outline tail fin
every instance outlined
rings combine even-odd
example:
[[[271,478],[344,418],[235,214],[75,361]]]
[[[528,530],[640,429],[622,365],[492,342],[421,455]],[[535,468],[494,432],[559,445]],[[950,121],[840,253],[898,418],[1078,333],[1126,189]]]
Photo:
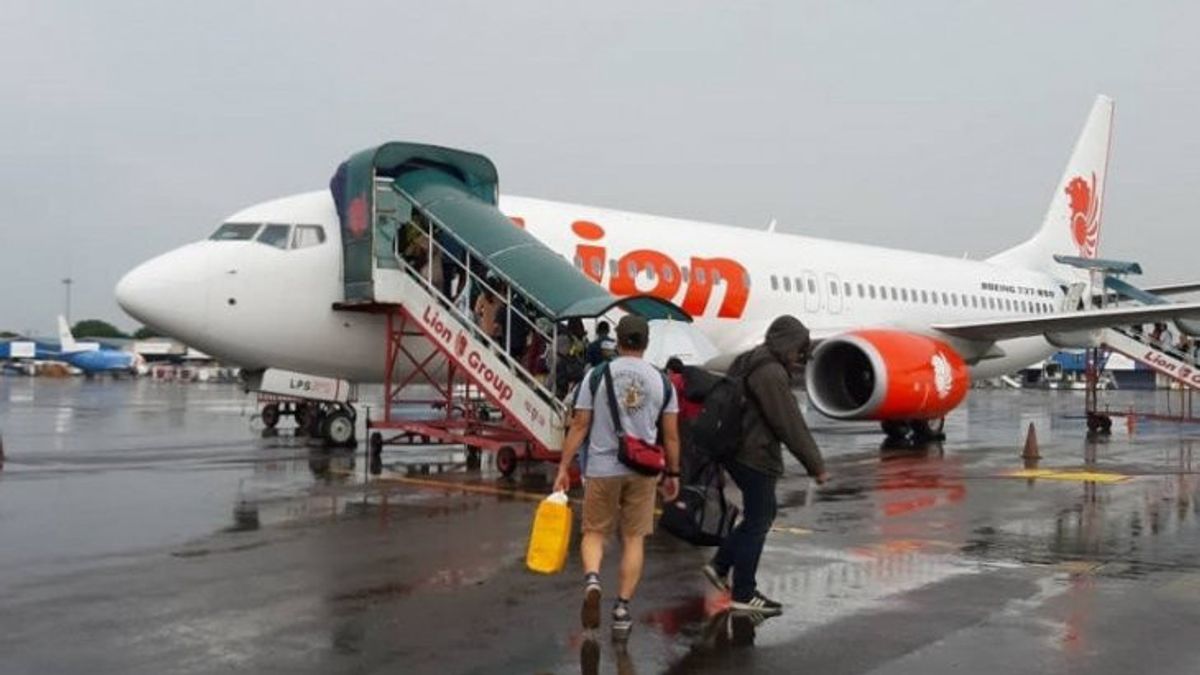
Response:
[[[60,343],[60,352],[67,353],[78,351],[78,347],[67,322],[64,316],[58,315],[58,331]]]
[[[1065,170],[1055,191],[1041,227],[1032,238],[989,259],[995,263],[1051,272],[1069,278],[1086,276],[1086,271],[1058,264],[1052,259],[1055,254],[1092,258],[1097,257],[1105,182],[1109,160],[1113,106],[1113,100],[1103,95],[1097,97]]]

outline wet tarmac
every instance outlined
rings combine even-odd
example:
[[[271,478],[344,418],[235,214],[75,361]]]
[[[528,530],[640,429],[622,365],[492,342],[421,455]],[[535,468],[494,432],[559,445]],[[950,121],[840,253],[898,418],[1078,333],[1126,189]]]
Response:
[[[0,673],[153,673],[266,672],[323,673],[709,673],[792,672],[904,674],[958,673],[1200,673],[1200,646],[1192,635],[1200,620],[1200,463],[1200,426],[1141,422],[1131,434],[1119,418],[1110,438],[1086,439],[1078,392],[975,391],[947,423],[948,440],[939,446],[885,449],[875,426],[813,422],[835,479],[820,490],[795,473],[781,484],[783,507],[765,554],[759,583],[788,608],[783,616],[762,621],[728,615],[696,570],[708,554],[658,534],[648,544],[647,572],[633,607],[636,623],[628,646],[613,645],[603,631],[591,642],[578,627],[579,576],[576,557],[567,573],[546,578],[525,571],[522,555],[533,509],[547,488],[545,467],[531,466],[513,481],[458,466],[462,454],[438,450],[388,451],[386,477],[367,481],[362,454],[326,452],[289,437],[260,438],[249,403],[233,386],[0,378],[0,426],[5,452],[0,483]],[[1165,393],[1110,392],[1113,409],[1179,409]],[[1035,469],[1069,473],[1022,473],[1021,448],[1028,423],[1035,422],[1042,457]],[[604,574],[606,589],[615,586],[614,568]]]

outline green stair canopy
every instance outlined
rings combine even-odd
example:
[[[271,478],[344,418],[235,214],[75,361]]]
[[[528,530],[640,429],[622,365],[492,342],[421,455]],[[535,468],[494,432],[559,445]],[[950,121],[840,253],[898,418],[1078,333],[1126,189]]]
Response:
[[[378,267],[398,266],[394,251],[395,223],[407,222],[413,207],[450,234],[477,260],[555,321],[576,317],[596,317],[616,306],[651,319],[666,318],[689,321],[691,317],[670,302],[647,295],[617,298],[576,269],[571,263],[512,222],[497,208],[498,177],[494,164],[482,155],[441,147],[393,141],[355,154],[339,166],[330,185],[341,223],[346,303],[373,302],[373,271]],[[381,179],[392,189],[380,189]]]

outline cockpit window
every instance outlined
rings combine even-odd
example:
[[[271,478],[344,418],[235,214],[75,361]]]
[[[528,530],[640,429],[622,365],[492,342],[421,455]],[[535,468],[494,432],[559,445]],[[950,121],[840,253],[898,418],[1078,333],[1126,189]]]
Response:
[[[219,241],[231,241],[248,240],[252,239],[261,226],[259,223],[224,223],[211,235],[210,240]]]
[[[292,248],[297,249],[320,245],[325,241],[325,234],[322,226],[308,225],[296,225],[292,241]]]
[[[281,224],[268,224],[258,236],[257,241],[274,247],[286,250],[288,246],[290,230],[290,226]]]

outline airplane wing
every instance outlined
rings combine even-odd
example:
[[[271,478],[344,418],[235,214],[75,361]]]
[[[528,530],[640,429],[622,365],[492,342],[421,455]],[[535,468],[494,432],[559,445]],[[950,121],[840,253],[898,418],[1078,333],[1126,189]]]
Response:
[[[1191,282],[1193,283],[1174,284],[1148,287],[1141,289],[1147,292],[1156,295],[1170,295],[1183,294],[1200,291],[1200,282]]]
[[[979,321],[934,324],[932,328],[952,336],[981,341],[991,341],[1039,335],[1047,333],[1064,333],[1127,325],[1162,322],[1180,318],[1200,318],[1200,302],[1148,306],[1142,305],[1107,309],[994,319]]]
[[[1165,296],[1187,294],[1196,292],[1200,292],[1200,282],[1173,284],[1141,288],[1136,289],[1155,296]],[[1106,300],[1109,302],[1115,302],[1120,300],[1125,295],[1114,289],[1109,289],[1106,294]],[[1094,301],[1099,299],[1099,294],[1092,295]],[[1140,298],[1132,298],[1136,300]]]

